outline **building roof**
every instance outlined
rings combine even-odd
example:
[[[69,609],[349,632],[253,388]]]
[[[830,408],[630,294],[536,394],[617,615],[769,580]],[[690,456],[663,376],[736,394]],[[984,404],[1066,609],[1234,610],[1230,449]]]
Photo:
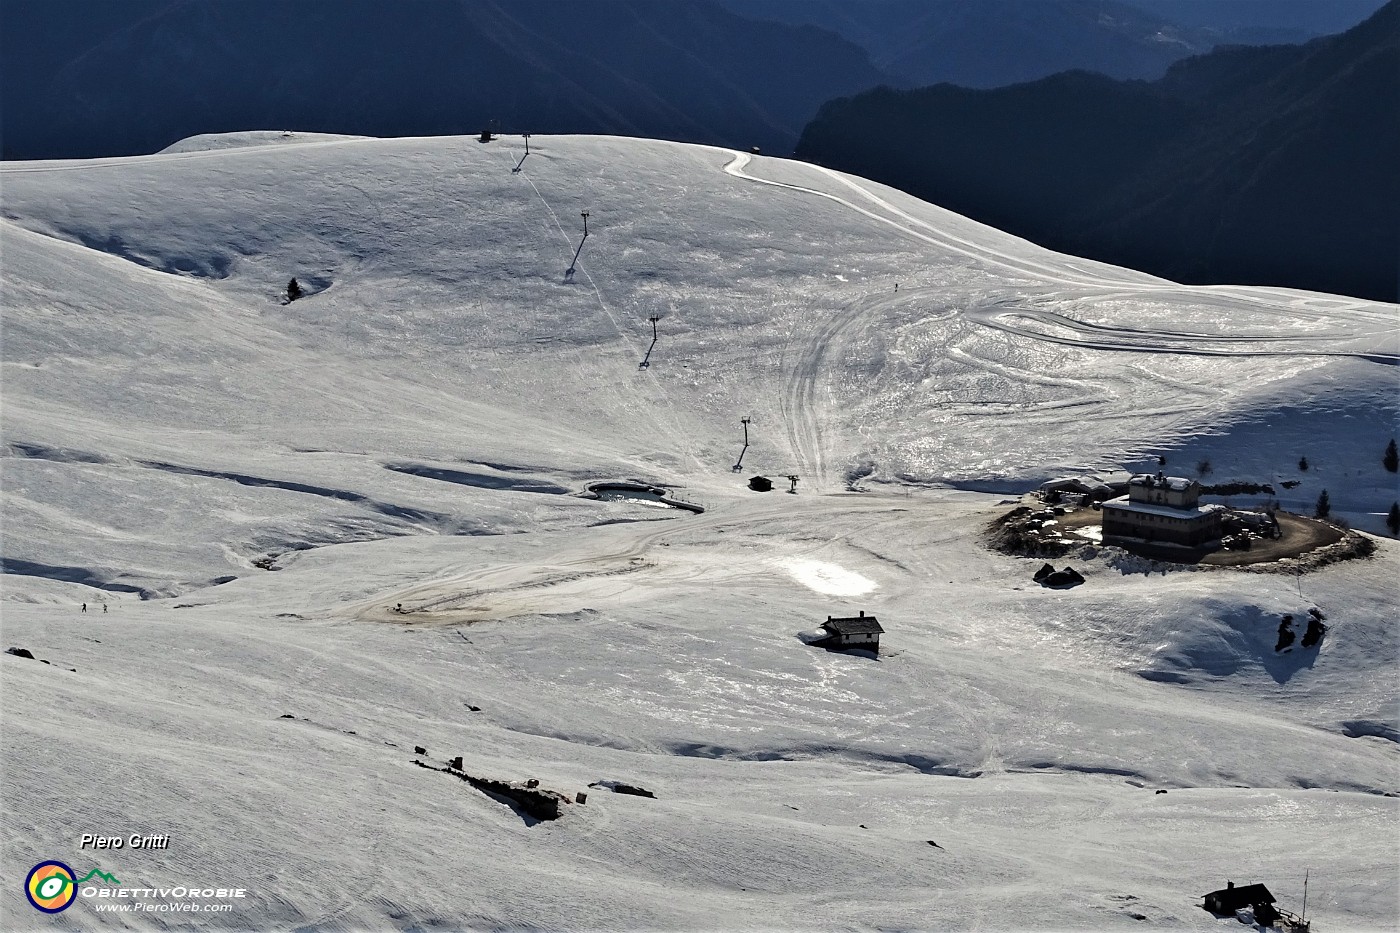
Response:
[[[1275,903],[1275,898],[1263,883],[1258,883],[1247,885],[1229,887],[1212,892],[1204,897],[1219,900],[1225,908],[1233,910],[1242,907],[1262,903]]]
[[[1162,504],[1132,501],[1129,497],[1124,496],[1106,501],[1100,507],[1105,510],[1118,509],[1124,511],[1163,516],[1180,519],[1190,519],[1202,517],[1211,513],[1225,510],[1223,505],[1215,504],[1208,504],[1192,507],[1179,507]]]
[[[1130,486],[1153,488],[1168,488],[1174,491],[1185,491],[1193,485],[1196,481],[1182,477],[1166,477],[1161,471],[1156,474],[1135,474],[1129,482]]]
[[[1092,485],[1079,478],[1061,478],[1047,481],[1041,484],[1039,488],[1044,491],[1061,490],[1068,490],[1081,493],[1089,491]]]
[[[823,627],[835,634],[878,634],[884,632],[874,615],[866,615],[862,612],[858,617],[850,617],[840,618],[830,617],[823,623]]]

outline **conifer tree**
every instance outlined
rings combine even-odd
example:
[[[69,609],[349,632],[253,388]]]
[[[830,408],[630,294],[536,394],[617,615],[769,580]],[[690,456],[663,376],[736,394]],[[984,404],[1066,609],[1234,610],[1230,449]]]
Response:
[[[1396,439],[1392,438],[1389,442],[1383,457],[1383,465],[1387,471],[1394,473],[1400,468],[1400,451],[1397,451]]]
[[[1323,489],[1317,501],[1315,509],[1315,517],[1321,519],[1327,519],[1330,515],[1330,498],[1326,489]]]
[[[1392,505],[1387,516],[1386,524],[1392,535],[1400,535],[1400,502],[1395,502]]]

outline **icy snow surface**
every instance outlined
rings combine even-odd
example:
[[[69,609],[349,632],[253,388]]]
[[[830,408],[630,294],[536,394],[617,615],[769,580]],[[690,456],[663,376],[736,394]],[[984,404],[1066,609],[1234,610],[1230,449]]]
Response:
[[[885,187],[810,165],[693,146],[620,138],[459,139],[361,140],[270,133],[194,139],[151,157],[3,165],[4,640],[53,663],[3,656],[3,860],[0,929],[888,929],[1235,928],[1199,909],[1199,896],[1224,884],[1262,882],[1295,911],[1307,868],[1314,929],[1393,929],[1398,911],[1396,547],[1310,573],[1160,572],[1088,552],[1071,560],[1088,583],[1062,592],[1030,583],[1039,562],[988,553],[978,542],[1008,492],[1057,476],[1211,465],[1206,482],[1271,482],[1284,505],[1307,510],[1325,487],[1336,512],[1375,532],[1398,490],[1379,458],[1397,423],[1396,307],[1274,288],[1188,287],[1041,249]],[[225,914],[98,914],[89,899],[50,919],[25,903],[21,881],[36,862],[54,858],[138,885],[241,885],[250,895]],[[648,787],[656,799],[594,791],[557,821],[538,823],[435,768],[460,754],[469,773],[574,793],[602,780]],[[797,633],[864,609],[885,626],[879,658],[814,650]],[[589,482],[663,484],[703,514],[579,496]],[[1331,627],[1320,647],[1274,653],[1279,619],[1318,607]],[[81,834],[169,833],[167,850],[82,851]],[[773,493],[746,488],[754,472],[777,480]],[[282,302],[293,275],[307,296]]]

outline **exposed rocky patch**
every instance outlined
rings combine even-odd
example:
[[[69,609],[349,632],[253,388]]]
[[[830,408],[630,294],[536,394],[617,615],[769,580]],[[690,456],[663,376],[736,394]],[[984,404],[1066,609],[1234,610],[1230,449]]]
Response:
[[[1223,496],[1257,494],[1264,493],[1272,496],[1275,492],[1272,485],[1266,483],[1262,484],[1245,482],[1230,482],[1218,484],[1202,486],[1201,493],[1207,495],[1218,495]]]
[[[1079,572],[1068,566],[1060,570],[1056,570],[1052,564],[1046,563],[1033,576],[1034,581],[1048,588],[1066,589],[1084,583],[1085,579]]]
[[[539,787],[536,781],[526,782],[524,786],[517,782],[510,782],[474,776],[454,766],[438,767],[416,759],[412,763],[426,769],[453,775],[466,782],[482,792],[508,803],[512,806],[535,820],[550,821],[559,819],[563,813],[562,805],[571,803],[570,797],[562,793]],[[455,765],[461,759],[454,759]]]
[[[1057,557],[1062,556],[1083,545],[1084,541],[1064,539],[1060,534],[1055,523],[1058,517],[1065,514],[1065,509],[1056,507],[1037,510],[1021,505],[992,522],[987,531],[986,543],[989,548],[1009,555],[1032,557]]]
[[[655,799],[656,795],[652,792],[644,788],[617,781],[603,780],[592,783],[589,787],[600,787],[609,789],[615,793],[644,797]]]

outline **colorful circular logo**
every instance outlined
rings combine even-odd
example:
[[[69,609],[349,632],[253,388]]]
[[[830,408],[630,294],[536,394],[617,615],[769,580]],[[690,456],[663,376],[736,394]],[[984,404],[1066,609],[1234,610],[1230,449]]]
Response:
[[[58,913],[70,906],[76,896],[77,891],[74,872],[70,867],[60,861],[46,861],[38,864],[30,871],[26,879],[25,888],[28,900],[37,910],[48,913]]]

